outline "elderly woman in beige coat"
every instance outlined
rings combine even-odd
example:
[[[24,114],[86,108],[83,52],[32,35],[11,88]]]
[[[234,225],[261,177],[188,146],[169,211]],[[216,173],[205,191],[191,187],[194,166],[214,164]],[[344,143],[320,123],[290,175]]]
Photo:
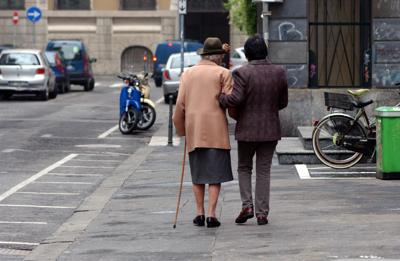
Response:
[[[206,222],[208,227],[217,227],[221,225],[216,216],[216,207],[222,182],[227,182],[233,180],[230,155],[230,144],[228,132],[228,125],[225,110],[220,107],[218,97],[222,90],[229,92],[232,87],[232,79],[230,71],[220,66],[225,53],[221,41],[217,38],[207,38],[204,44],[204,48],[198,52],[203,58],[198,64],[185,71],[181,79],[175,112],[173,118],[178,135],[182,136],[186,136],[187,149],[189,153],[189,158],[194,194],[196,201],[197,215],[193,221],[194,225],[199,226],[204,226]],[[208,216],[206,220],[205,216],[204,201],[205,189],[205,184],[208,184]]]

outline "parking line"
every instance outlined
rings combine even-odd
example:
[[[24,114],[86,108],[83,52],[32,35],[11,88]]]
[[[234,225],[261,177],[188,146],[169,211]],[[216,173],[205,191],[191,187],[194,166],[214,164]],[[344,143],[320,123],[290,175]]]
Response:
[[[47,175],[52,176],[80,176],[97,177],[101,177],[105,175],[102,174],[77,174],[73,173],[75,174],[69,173],[50,173]]]
[[[74,209],[77,207],[69,206],[55,206],[37,205],[27,205],[9,204],[0,204],[0,207],[15,207],[32,208],[41,208],[58,209]]]
[[[64,184],[79,185],[92,185],[95,183],[83,182],[35,182],[33,183],[40,184]]]
[[[307,167],[305,164],[296,164],[295,167],[297,171],[300,178],[301,179],[311,179],[311,177]]]
[[[356,171],[352,172],[351,171],[347,172],[337,172],[333,171],[329,172],[328,171],[326,172],[312,172],[312,174],[317,175],[321,175],[328,174],[332,175],[333,174],[337,174],[341,175],[341,174],[345,175],[358,174],[376,174],[376,172],[361,171],[359,172]]]
[[[0,241],[0,244],[7,245],[26,245],[37,246],[40,244],[38,243],[24,242],[20,242],[4,241]]]
[[[77,156],[79,155],[77,154],[71,154],[69,155],[63,159],[55,163],[41,171],[27,179],[13,187],[4,193],[0,195],[0,202],[2,201],[19,190],[43,176],[60,166],[65,163]]]
[[[116,125],[114,126],[105,132],[99,135],[98,138],[99,139],[103,139],[105,138],[113,132],[119,128],[119,127],[120,126]]]
[[[64,193],[48,192],[16,192],[16,194],[23,194],[40,195],[55,195],[72,196],[76,196],[81,194],[79,193]]]
[[[78,166],[68,165],[66,166],[60,166],[61,169],[61,167],[64,168],[87,168],[92,169],[90,168],[95,169],[113,169],[116,167],[104,166]]]
[[[164,98],[163,97],[159,99],[154,103],[159,104],[164,101]]]
[[[86,160],[78,159],[74,159],[70,161],[90,162],[105,162],[116,163],[120,163],[123,161],[117,160],[104,160],[100,159],[94,160]]]
[[[0,221],[0,224],[21,224],[36,225],[46,225],[49,223],[45,222],[25,222],[9,221]]]

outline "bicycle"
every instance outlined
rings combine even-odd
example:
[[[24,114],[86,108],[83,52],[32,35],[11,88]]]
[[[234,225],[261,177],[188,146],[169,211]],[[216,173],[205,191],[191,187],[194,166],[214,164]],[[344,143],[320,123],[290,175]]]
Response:
[[[366,107],[374,102],[373,100],[363,101],[364,95],[370,91],[367,89],[355,90],[357,91],[348,90],[348,94],[324,92],[325,103],[330,113],[314,124],[312,136],[312,142],[314,153],[321,162],[327,166],[337,169],[343,169],[352,167],[360,161],[365,156],[369,156],[370,163],[374,159],[376,142],[376,126],[375,122],[370,120],[365,110]],[[355,111],[355,116],[350,115],[347,111]],[[400,106],[400,102],[398,104],[394,106]],[[400,83],[395,84],[400,86]]]

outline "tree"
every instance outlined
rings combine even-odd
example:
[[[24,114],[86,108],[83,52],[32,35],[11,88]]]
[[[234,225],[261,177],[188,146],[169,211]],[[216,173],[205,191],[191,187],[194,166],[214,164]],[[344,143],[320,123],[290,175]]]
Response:
[[[257,31],[257,12],[256,5],[250,0],[228,0],[224,6],[230,11],[230,18],[233,24],[239,28],[243,32],[247,33],[249,35],[254,35]]]

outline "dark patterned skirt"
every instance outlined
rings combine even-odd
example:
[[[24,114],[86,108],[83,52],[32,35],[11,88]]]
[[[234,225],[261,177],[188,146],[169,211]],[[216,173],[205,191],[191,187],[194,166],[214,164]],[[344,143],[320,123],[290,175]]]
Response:
[[[231,164],[230,150],[209,148],[196,148],[195,150],[189,153],[189,159],[192,181],[195,184],[217,184],[225,182],[232,181],[233,179]]]

